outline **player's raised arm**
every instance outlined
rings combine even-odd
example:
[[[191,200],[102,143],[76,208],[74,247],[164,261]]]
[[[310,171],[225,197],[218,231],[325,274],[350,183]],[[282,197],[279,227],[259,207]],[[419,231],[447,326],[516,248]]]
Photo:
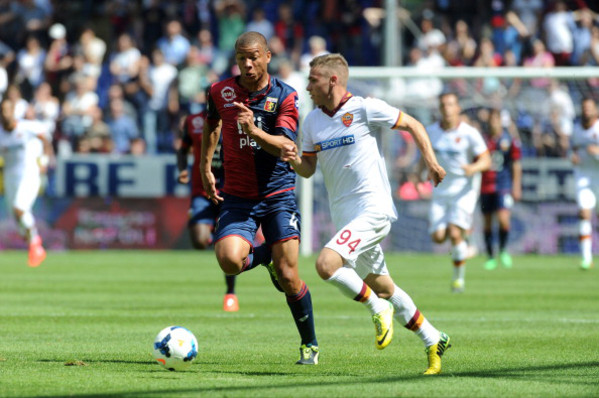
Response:
[[[281,152],[281,160],[289,162],[292,167],[297,174],[305,178],[311,177],[314,173],[316,169],[317,161],[317,157],[313,154],[304,154],[300,157],[297,153],[297,146],[293,143],[284,146]]]
[[[244,132],[258,144],[261,148],[265,150],[270,154],[277,157],[279,156],[284,145],[293,144],[293,141],[284,135],[272,135],[265,132],[259,128],[254,124],[254,115],[251,109],[250,109],[243,104],[238,102],[232,102],[239,109],[238,118],[238,122]]]
[[[413,117],[403,112],[397,127],[400,129],[404,129],[410,133],[414,139],[422,155],[422,159],[428,170],[428,179],[432,180],[436,187],[444,178],[446,174],[445,170],[440,166],[437,160],[429,138],[423,125]]]
[[[207,119],[204,125],[203,131],[200,167],[200,171],[205,192],[209,198],[213,203],[217,204],[224,199],[220,196],[219,197],[216,187],[216,180],[211,168],[213,158],[221,133],[222,121],[220,120]]]

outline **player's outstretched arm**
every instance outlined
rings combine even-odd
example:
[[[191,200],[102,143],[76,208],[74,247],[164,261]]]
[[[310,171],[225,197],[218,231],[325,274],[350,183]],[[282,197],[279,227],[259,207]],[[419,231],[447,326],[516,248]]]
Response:
[[[428,135],[423,125],[416,119],[404,112],[401,117],[400,123],[398,124],[398,128],[408,131],[412,136],[422,155],[422,159],[428,170],[428,177],[433,183],[435,187],[443,180],[446,174],[445,170],[440,166],[437,160]]]
[[[204,189],[208,197],[213,203],[217,204],[223,200],[216,188],[216,180],[212,172],[211,167],[214,154],[220,137],[222,124],[222,120],[215,121],[207,118],[203,130],[200,168],[200,172]]]
[[[489,151],[487,150],[477,157],[477,158],[473,163],[462,166],[462,168],[467,176],[471,176],[476,173],[486,171],[490,169],[492,160]]]
[[[286,161],[290,163],[296,173],[304,178],[308,178],[313,175],[316,169],[317,161],[317,156],[309,156],[303,155],[300,157],[297,153],[297,147],[294,143],[284,145],[281,150],[280,157],[282,161]]]

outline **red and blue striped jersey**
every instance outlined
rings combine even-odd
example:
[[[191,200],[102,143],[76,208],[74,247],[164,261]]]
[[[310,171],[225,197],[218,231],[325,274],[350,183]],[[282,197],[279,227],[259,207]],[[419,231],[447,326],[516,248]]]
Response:
[[[188,115],[185,119],[183,129],[182,140],[181,147],[187,150],[191,149],[193,156],[193,163],[191,169],[191,196],[206,196],[203,186],[200,170],[200,164],[202,141],[203,129],[207,113],[203,111],[198,113]],[[216,184],[217,190],[221,188],[223,180],[221,149],[221,143],[219,141],[213,157],[212,165],[211,169],[216,179]]]
[[[512,188],[513,175],[512,174],[512,166],[514,162],[521,159],[521,149],[519,141],[514,139],[505,129],[502,134],[496,138],[488,136],[486,139],[487,146],[491,155],[492,162],[491,169],[482,173],[481,193],[486,194],[500,192],[510,192]]]
[[[251,93],[237,83],[237,78],[233,77],[213,84],[208,93],[207,119],[212,120],[222,120],[222,127],[221,131],[224,175],[224,185],[221,192],[247,199],[258,200],[283,192],[295,189],[295,174],[288,163],[262,149],[256,142],[245,134],[237,122],[238,109],[232,102],[239,102],[251,109],[254,114],[254,122],[257,127],[270,135],[284,135],[294,142],[297,138],[298,120],[298,94],[293,88],[274,77],[270,77],[268,87],[258,92]]]

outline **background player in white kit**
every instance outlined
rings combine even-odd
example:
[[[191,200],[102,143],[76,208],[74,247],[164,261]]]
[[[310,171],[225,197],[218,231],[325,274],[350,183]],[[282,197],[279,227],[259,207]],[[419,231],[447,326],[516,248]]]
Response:
[[[47,166],[47,156],[40,157],[39,145],[35,141],[41,142],[47,155],[49,148],[49,139],[44,124],[36,121],[26,120],[17,120],[14,115],[15,103],[6,97],[0,104],[0,154],[4,160],[4,175],[5,199],[10,212],[14,214],[20,230],[29,243],[29,252],[28,265],[34,267],[39,266],[45,259],[46,253],[43,247],[41,238],[38,234],[34,218],[32,214],[32,208],[39,191],[41,183],[40,168]]]
[[[596,102],[591,98],[583,98],[581,105],[582,110],[581,119],[581,125],[575,129],[572,139],[572,145],[573,151],[571,159],[575,166],[576,192],[577,203],[579,210],[579,231],[580,247],[582,258],[580,265],[581,269],[589,269],[593,266],[592,247],[592,229],[591,220],[593,209],[597,209],[597,198],[599,194],[599,114]]]
[[[463,292],[465,287],[465,261],[468,255],[468,246],[464,237],[472,225],[472,220],[480,189],[480,178],[475,178],[491,167],[491,158],[484,140],[479,131],[472,126],[462,121],[460,114],[461,110],[457,95],[453,93],[443,93],[439,99],[439,105],[441,116],[441,121],[427,127],[428,134],[435,153],[441,166],[446,170],[447,174],[444,183],[433,190],[431,206],[429,213],[429,232],[433,241],[437,243],[442,243],[449,239],[452,247],[451,252],[454,267],[451,285],[452,291],[458,293]]]
[[[309,177],[314,173],[319,159],[328,193],[332,218],[338,232],[321,251],[316,263],[317,272],[322,279],[338,287],[343,294],[364,304],[372,314],[376,332],[375,346],[381,350],[390,343],[393,335],[393,316],[407,328],[415,332],[423,341],[427,349],[429,365],[424,374],[436,374],[441,372],[441,356],[449,346],[449,337],[432,326],[418,310],[410,296],[397,286],[389,275],[380,243],[390,231],[391,223],[397,219],[384,160],[378,148],[373,130],[380,126],[395,129],[406,129],[412,134],[429,168],[429,176],[436,185],[443,180],[445,172],[438,164],[423,125],[410,116],[380,100],[354,97],[347,91],[348,63],[341,54],[329,54],[317,57],[312,61],[307,89],[318,108],[312,111],[304,121],[303,155],[299,158],[295,144],[288,144],[282,151],[282,159],[288,161],[300,176]]]

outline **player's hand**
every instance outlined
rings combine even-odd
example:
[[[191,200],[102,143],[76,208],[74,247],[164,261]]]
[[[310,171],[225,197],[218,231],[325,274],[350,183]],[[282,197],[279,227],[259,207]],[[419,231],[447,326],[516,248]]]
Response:
[[[254,116],[252,111],[247,107],[243,104],[238,102],[232,102],[238,109],[238,118],[237,120],[242,129],[247,135],[251,135],[255,126],[254,123]]]
[[[186,184],[188,183],[190,179],[189,177],[189,173],[187,169],[183,170],[181,170],[178,175],[178,182],[182,184]]]
[[[580,158],[578,154],[579,153],[573,152],[570,159],[572,163],[572,164],[577,165],[580,163]]]
[[[442,182],[446,175],[446,171],[438,164],[429,167],[428,172],[428,179],[432,181],[435,187],[439,185],[438,184]]]
[[[520,201],[522,196],[521,186],[513,186],[512,191],[512,197],[514,201]]]
[[[282,147],[280,153],[281,151],[280,159],[283,161],[287,162],[296,160],[297,156],[297,146],[292,142],[288,142],[290,143],[285,143]]]
[[[461,166],[464,171],[466,176],[469,177],[476,173],[476,171],[473,166],[472,164],[469,164]]]
[[[202,174],[202,181],[203,185],[207,198],[213,202],[214,204],[218,204],[224,200],[218,193],[216,186],[216,180],[213,173],[210,171]]]

